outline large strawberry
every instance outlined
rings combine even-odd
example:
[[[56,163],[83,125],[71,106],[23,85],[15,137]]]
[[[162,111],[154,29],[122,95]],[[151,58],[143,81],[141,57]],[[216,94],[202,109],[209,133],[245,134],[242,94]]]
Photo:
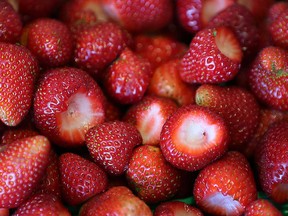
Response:
[[[0,86],[1,84],[0,92],[0,118],[2,122],[9,126],[16,126],[21,122],[28,112],[30,108],[32,100],[34,89],[35,81],[37,77],[39,70],[38,63],[35,57],[31,53],[28,49],[22,46],[5,43],[0,43],[0,60],[1,64],[0,79]]]
[[[101,89],[95,81],[84,71],[79,69],[65,67],[67,68],[56,68],[45,72],[39,83],[34,100],[34,117],[36,125],[41,132],[49,137],[56,144],[67,147],[84,145],[85,138],[85,134],[89,128],[101,123],[105,120],[104,101],[104,97]]]
[[[195,181],[193,193],[196,203],[203,211],[215,215],[223,215],[238,216],[242,215],[249,204],[257,198],[257,191],[252,170],[245,156],[240,153],[235,151],[236,152],[229,152],[220,159],[201,170]]]
[[[20,139],[13,142],[4,146],[0,147],[0,160],[1,164],[0,169],[0,207],[5,208],[14,208],[19,206],[23,201],[29,197],[32,192],[36,189],[48,165],[49,155],[51,147],[49,142],[47,138],[43,136],[36,136]]]

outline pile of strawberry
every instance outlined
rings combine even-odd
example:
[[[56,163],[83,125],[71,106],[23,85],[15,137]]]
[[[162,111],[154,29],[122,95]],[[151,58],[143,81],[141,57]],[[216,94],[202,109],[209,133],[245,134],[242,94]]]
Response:
[[[282,215],[288,210],[283,208],[288,202],[288,1],[264,0],[136,0],[130,1],[108,0],[0,0],[0,169],[0,216],[17,215],[73,215],[71,209],[77,209],[79,216],[106,215],[164,216],[183,215],[227,215],[231,216]],[[193,197],[193,202],[187,203],[182,200],[187,197]]]

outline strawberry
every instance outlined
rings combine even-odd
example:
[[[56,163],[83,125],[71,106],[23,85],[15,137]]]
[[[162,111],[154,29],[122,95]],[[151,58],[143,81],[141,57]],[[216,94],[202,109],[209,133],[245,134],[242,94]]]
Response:
[[[288,155],[288,121],[280,121],[282,122],[277,122],[270,126],[260,141],[258,145],[258,150],[255,156],[256,164],[258,169],[259,175],[258,177],[262,190],[276,202],[281,203],[288,203],[288,171],[287,167]]]
[[[0,24],[1,22],[0,29],[0,42],[15,43],[19,41],[20,36],[22,28],[22,21],[19,15],[14,9],[11,4],[10,4],[5,0],[1,0],[0,3]]]
[[[179,215],[188,216],[203,216],[203,213],[198,209],[197,208],[183,202],[179,201],[169,201],[161,203],[155,208],[154,215],[155,216],[175,216]]]
[[[176,10],[177,17],[180,24],[185,30],[191,33],[196,33],[201,30],[206,26],[210,19],[236,1],[237,0],[208,0],[210,1],[204,0],[188,0],[184,1],[177,1]]]
[[[0,91],[0,108],[0,118],[3,123],[9,126],[16,126],[21,122],[28,112],[30,108],[34,91],[34,87],[35,81],[38,75],[39,69],[37,61],[28,49],[22,46],[5,43],[0,43],[0,60],[1,64],[0,83],[1,86]]]
[[[288,9],[288,2],[281,1],[277,1],[273,3],[270,7],[268,11],[267,18],[266,18],[268,23],[270,24],[274,22],[281,13]]]
[[[7,208],[1,208],[0,206],[0,215],[3,216],[9,216],[9,209]]]
[[[110,18],[114,20],[128,30],[128,31],[140,33],[154,31],[161,29],[168,25],[168,23],[172,20],[173,14],[173,2],[170,0],[150,0],[144,1],[140,0],[128,1],[106,0],[102,0],[103,6],[105,11]]]
[[[249,83],[252,92],[265,104],[272,108],[277,109],[284,110],[288,110],[288,72],[288,51],[274,46],[270,46],[262,49],[258,54],[256,59],[252,63],[248,73]]]
[[[269,216],[282,216],[282,214],[270,201],[263,199],[258,199],[249,204],[245,211],[245,216],[260,216],[264,215]]]
[[[60,155],[59,160],[60,174],[62,194],[64,201],[70,205],[76,205],[80,204],[84,202],[95,195],[104,191],[107,187],[107,176],[105,172],[96,164],[74,153],[67,152]]]
[[[136,127],[140,133],[143,139],[143,144],[154,145],[159,145],[160,137],[160,133],[163,125],[167,119],[172,113],[176,111],[178,107],[175,102],[169,99],[155,96],[145,96],[141,101],[129,107],[124,115],[123,121],[130,123]]]
[[[104,96],[101,89],[95,81],[84,71],[70,67],[66,67],[64,68],[58,68],[47,71],[42,76],[35,94],[34,103],[34,117],[36,126],[40,131],[51,139],[54,143],[64,147],[74,147],[84,145],[85,135],[88,129],[100,123],[104,122],[105,118],[104,103]]]
[[[133,194],[131,190],[126,187],[122,186],[116,186],[109,189],[105,192],[101,194],[95,196],[85,203],[82,206],[79,213],[79,216],[90,216],[97,215],[101,216],[108,215],[132,215],[150,216],[154,215],[146,203]]]
[[[239,71],[243,55],[241,46],[237,37],[231,28],[224,26],[220,26],[215,28],[207,28],[200,31],[193,38],[191,42],[188,50],[182,59],[179,72],[181,77],[185,82],[190,83],[221,83],[232,80]]]
[[[19,139],[29,137],[35,136],[39,134],[37,131],[30,129],[19,129],[9,128],[3,132],[1,139],[1,143],[0,145],[6,145],[11,143]]]
[[[27,47],[38,60],[43,67],[57,67],[66,65],[70,61],[72,57],[73,47],[72,35],[67,26],[63,23],[57,20],[48,18],[39,18],[28,24],[24,26],[21,36],[21,44]]]
[[[160,136],[160,146],[164,156],[167,161],[177,168],[189,171],[194,171],[202,169],[203,167],[220,157],[226,152],[229,140],[228,128],[221,116],[205,107],[201,107],[196,105],[187,105],[181,107],[168,118],[162,128]]]
[[[47,138],[43,136],[36,136],[20,139],[13,142],[4,146],[0,147],[0,159],[1,163],[0,172],[0,206],[3,208],[13,208],[17,207],[26,199],[27,199],[40,182],[41,179],[47,167],[50,150],[51,149],[50,144]]]
[[[195,181],[193,193],[196,203],[199,207],[202,210],[213,215],[224,215],[239,216],[243,214],[247,206],[257,198],[257,191],[252,170],[245,156],[240,153],[235,151],[236,152],[229,152],[220,159],[201,170]]]
[[[170,98],[177,102],[179,106],[195,103],[195,99],[196,85],[192,85],[184,82],[181,78],[179,74],[179,69],[180,59],[176,59],[163,63],[157,67],[154,72],[148,87],[147,94],[157,96]]]
[[[142,143],[142,139],[141,135],[135,126],[129,124],[124,122],[118,121],[112,121],[110,122],[105,122],[89,129],[86,134],[86,138],[85,140],[90,154],[96,163],[102,166],[106,173],[114,175],[120,175],[124,173],[128,167],[129,160],[131,159],[133,148],[138,145]]]
[[[147,60],[139,56],[129,48],[125,48],[121,53],[117,59],[108,67],[103,76],[103,80],[104,88],[108,96],[110,97],[118,103],[123,104],[132,104],[137,102],[141,100],[145,93],[148,87],[151,78],[152,72],[150,64]]]
[[[196,104],[201,106],[208,107],[223,117],[229,128],[230,138],[231,136],[231,141],[229,144],[229,149],[238,150],[243,150],[248,141],[250,141],[257,129],[259,122],[259,115],[260,109],[258,104],[254,96],[248,91],[240,87],[232,86],[219,86],[208,84],[206,84],[199,87],[196,91]]]
[[[136,148],[133,152],[132,158],[129,163],[128,169],[126,172],[126,177],[129,185],[131,189],[135,192],[138,197],[147,203],[156,203],[167,200],[173,197],[177,192],[180,188],[181,184],[182,172],[174,167],[166,161],[159,147],[147,145],[143,145]]]

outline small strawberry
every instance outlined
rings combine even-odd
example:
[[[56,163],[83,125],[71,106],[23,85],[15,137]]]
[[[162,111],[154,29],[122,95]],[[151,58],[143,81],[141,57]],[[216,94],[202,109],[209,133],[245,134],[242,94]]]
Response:
[[[1,163],[0,172],[0,206],[3,208],[14,208],[19,206],[23,201],[29,197],[31,193],[35,190],[40,182],[43,175],[48,165],[49,155],[51,147],[48,139],[43,136],[36,136],[20,139],[13,142],[4,146],[0,147],[0,159]]]
[[[160,133],[163,125],[167,119],[172,113],[176,111],[178,107],[176,103],[168,98],[164,98],[155,96],[145,96],[141,101],[129,107],[123,117],[123,121],[130,123],[136,127],[140,133],[143,139],[143,144],[154,145],[159,145],[160,137]]]
[[[231,136],[231,141],[229,144],[229,148],[235,150],[243,150],[248,141],[250,141],[257,129],[259,122],[259,113],[260,111],[259,106],[254,96],[248,91],[240,87],[232,86],[219,86],[206,84],[199,87],[196,91],[196,104],[201,106],[208,107],[222,116],[226,123],[229,128],[230,138]]]
[[[250,68],[248,72],[249,84],[253,93],[264,103],[270,107],[276,109],[284,110],[288,110],[288,61],[288,51],[274,46],[270,46],[262,49],[258,54],[256,59],[252,63]]]
[[[155,208],[154,215],[155,216],[175,216],[179,215],[186,216],[204,216],[202,212],[197,208],[183,202],[179,201],[168,201],[166,202],[161,203]]]
[[[96,163],[102,166],[105,171],[109,174],[115,175],[119,175],[124,173],[128,167],[128,164],[131,158],[133,149],[136,146],[142,144],[142,139],[141,135],[135,126],[129,124],[124,122],[118,121],[114,121],[110,122],[105,122],[89,129],[86,134],[86,138],[85,140],[90,154]]]
[[[52,140],[56,144],[66,147],[73,147],[81,145],[84,145],[85,135],[89,128],[101,123],[105,120],[104,101],[104,96],[101,89],[95,81],[85,71],[70,67],[64,68],[56,68],[45,72],[39,83],[34,100],[34,115],[35,123],[38,129]]]
[[[143,201],[133,194],[131,190],[126,187],[122,186],[115,186],[100,194],[95,196],[85,203],[82,206],[79,213],[79,216],[90,216],[97,215],[101,216],[108,215],[130,215],[152,216],[153,214],[148,205]]]
[[[260,141],[258,145],[258,150],[255,156],[256,158],[256,163],[258,170],[259,174],[258,178],[262,189],[274,201],[280,203],[288,203],[288,163],[287,165],[288,157],[288,121],[280,121],[282,122],[277,122],[270,126]]]
[[[38,62],[28,49],[22,46],[0,42],[0,60],[1,64],[0,83],[1,86],[0,91],[0,118],[3,123],[9,126],[15,126],[19,124],[27,114],[30,108],[32,100],[34,89],[34,85],[39,71]]]
[[[60,176],[61,182],[62,196],[65,202],[71,205],[76,205],[80,204],[84,202],[95,195],[102,192],[106,189],[108,184],[107,180],[107,176],[105,172],[94,163],[74,153],[68,153],[63,153],[59,158]]]
[[[243,214],[247,206],[257,198],[257,191],[252,170],[245,156],[240,153],[235,151],[236,152],[229,152],[220,159],[201,170],[195,181],[193,193],[196,203],[199,207],[203,211],[213,215],[222,215],[239,216]]]
[[[181,77],[185,82],[190,83],[221,83],[232,80],[239,71],[243,55],[241,46],[237,37],[233,31],[230,27],[222,26],[214,28],[207,28],[200,31],[194,36],[191,42],[188,50],[182,59],[179,72]]]
[[[169,117],[163,126],[160,136],[160,146],[164,156],[167,161],[177,168],[189,171],[194,171],[202,169],[205,166],[223,155],[227,150],[229,139],[228,128],[221,116],[205,107],[201,107],[196,105],[187,105],[182,107],[181,107]]]
[[[143,145],[136,148],[133,152],[132,158],[129,163],[128,169],[126,172],[126,176],[128,183],[130,187],[136,194],[139,198],[143,200],[147,203],[157,203],[161,201],[167,200],[173,197],[177,192],[180,188],[181,184],[182,172],[174,167],[166,161],[159,147],[147,145]]]
[[[0,145],[6,145],[11,143],[19,139],[29,137],[35,136],[39,134],[37,131],[30,129],[21,129],[9,128],[3,132],[1,139],[1,143]]]
[[[245,212],[244,216],[264,216],[262,215],[269,216],[281,216],[283,215],[270,201],[263,199],[257,199],[248,205],[245,211]]]

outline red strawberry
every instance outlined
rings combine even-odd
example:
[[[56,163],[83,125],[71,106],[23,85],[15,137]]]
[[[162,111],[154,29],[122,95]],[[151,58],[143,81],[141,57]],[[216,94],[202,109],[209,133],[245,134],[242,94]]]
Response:
[[[220,26],[215,28],[209,28],[199,31],[191,41],[189,49],[184,56],[181,63],[179,72],[181,77],[185,82],[192,83],[220,83],[228,81],[234,78],[239,71],[243,55],[241,46],[238,39],[232,29],[228,27],[224,26]]]
[[[79,216],[90,216],[97,215],[101,216],[108,215],[131,215],[152,216],[153,214],[152,212],[145,202],[140,199],[131,192],[127,187],[121,186],[115,186],[103,193],[95,196],[88,201],[84,204],[82,206],[80,210]]]
[[[194,105],[187,105],[180,108],[169,117],[163,126],[160,136],[160,146],[164,156],[167,161],[177,168],[189,171],[193,171],[202,169],[205,166],[221,156],[226,152],[229,140],[228,129],[223,119],[217,113],[212,111],[207,108]]]
[[[232,86],[219,86],[206,84],[199,87],[196,91],[196,104],[201,106],[208,107],[222,116],[227,124],[229,128],[230,138],[231,136],[231,141],[229,144],[229,148],[235,150],[243,150],[248,141],[250,141],[257,129],[259,122],[259,113],[260,111],[259,106],[253,95],[248,91],[240,87]]]
[[[9,128],[3,132],[1,139],[1,143],[0,145],[4,145],[9,144],[19,139],[29,137],[35,136],[39,134],[37,131],[30,129],[19,129]]]
[[[107,0],[102,0],[104,9],[109,17],[113,19],[129,31],[136,32],[140,32],[155,31],[160,29],[168,25],[168,23],[172,20],[173,14],[173,2],[170,0],[149,0],[145,1],[139,0],[129,1]]]
[[[50,144],[47,138],[40,136],[34,136],[32,137],[24,138],[11,143],[4,146],[0,147],[0,159],[1,163],[0,172],[0,206],[3,208],[13,208],[17,207],[26,199],[27,199],[40,182],[48,164],[48,160],[50,151]]]
[[[167,200],[173,197],[177,193],[180,188],[181,184],[182,172],[174,167],[166,161],[159,147],[147,145],[143,145],[136,148],[133,152],[133,154],[126,172],[126,177],[129,185],[139,198],[143,200],[147,203],[157,203],[161,201]]]
[[[34,117],[37,128],[44,134],[50,138],[56,144],[66,147],[72,147],[82,145],[84,145],[85,135],[89,128],[101,123],[105,120],[104,101],[104,97],[101,89],[98,85],[86,72],[79,69],[69,67],[53,69],[45,72],[42,78],[39,82],[34,101]]]
[[[155,216],[175,216],[179,215],[186,216],[203,216],[202,212],[198,209],[197,208],[180,201],[168,201],[166,202],[161,203],[155,208],[154,215]]]
[[[9,209],[7,208],[1,208],[0,206],[0,215],[3,216],[9,216]]]
[[[164,98],[155,96],[145,96],[140,102],[135,104],[128,108],[128,109],[124,115],[123,120],[132,124],[137,128],[141,135],[143,139],[143,144],[154,145],[159,145],[160,137],[160,133],[163,125],[169,116],[176,111],[178,107],[176,103],[168,98]]]
[[[21,44],[27,47],[34,55],[39,61],[42,66],[47,67],[57,67],[66,65],[70,61],[72,57],[73,51],[73,46],[72,35],[67,26],[63,23],[57,20],[48,18],[39,18],[25,26],[24,26],[21,37]]]
[[[262,215],[269,216],[282,216],[282,214],[270,201],[263,199],[258,199],[249,204],[245,211],[245,216],[264,216]]]
[[[229,152],[219,160],[202,169],[195,181],[193,193],[196,203],[202,210],[213,215],[223,215],[238,216],[242,215],[249,204],[257,198],[257,191],[252,170],[246,158],[241,153],[234,151],[236,152]]]
[[[5,43],[0,43],[0,60],[1,64],[0,83],[1,86],[0,91],[0,108],[0,118],[2,122],[9,126],[16,126],[21,122],[28,112],[30,108],[34,91],[34,87],[35,81],[38,75],[39,68],[36,59],[32,55],[29,50],[22,46]]]
[[[170,98],[177,102],[177,104],[181,106],[184,105],[191,104],[195,103],[195,99],[196,85],[192,85],[184,82],[181,78],[179,74],[179,69],[180,59],[175,59],[164,63],[157,67],[154,72],[148,87],[147,94],[152,95]]]
[[[267,105],[273,108],[283,110],[288,110],[288,72],[288,51],[278,47],[270,46],[264,48],[258,53],[257,57],[252,64],[248,73],[249,79],[249,84],[253,93],[263,102]]]
[[[1,22],[0,29],[0,42],[15,43],[19,40],[22,28],[22,22],[20,17],[18,13],[17,13],[9,2],[5,0],[1,0],[0,3],[0,24]]]
[[[267,18],[266,17],[268,24],[270,24],[276,20],[279,15],[283,12],[288,9],[288,2],[282,1],[277,1],[273,3],[270,7],[268,11]]]
[[[60,174],[62,194],[64,201],[70,205],[76,205],[80,204],[84,202],[95,195],[102,192],[106,189],[108,184],[107,180],[107,176],[105,172],[94,163],[76,154],[67,152],[69,153],[63,153],[59,158]]]
[[[128,48],[127,48],[122,51],[120,55],[109,67],[105,72],[104,77],[104,88],[109,96],[117,102],[121,104],[132,104],[137,102],[141,100],[145,93],[148,87],[151,78],[152,72],[150,64],[147,60],[139,56],[134,52]]]
[[[110,122],[105,122],[94,127],[89,129],[86,135],[86,143],[90,154],[97,164],[101,165],[105,171],[109,174],[115,175],[119,175],[124,173],[128,167],[129,160],[131,159],[133,148],[137,145],[142,144],[142,139],[141,135],[138,130],[134,126],[124,122],[118,121],[114,121]]]
[[[275,202],[282,203],[288,203],[288,163],[287,165],[288,157],[288,121],[281,121],[283,122],[278,122],[271,125],[264,135],[259,144],[257,154],[255,155],[256,159],[256,163],[259,171],[259,176],[258,176],[262,190],[268,194]]]

